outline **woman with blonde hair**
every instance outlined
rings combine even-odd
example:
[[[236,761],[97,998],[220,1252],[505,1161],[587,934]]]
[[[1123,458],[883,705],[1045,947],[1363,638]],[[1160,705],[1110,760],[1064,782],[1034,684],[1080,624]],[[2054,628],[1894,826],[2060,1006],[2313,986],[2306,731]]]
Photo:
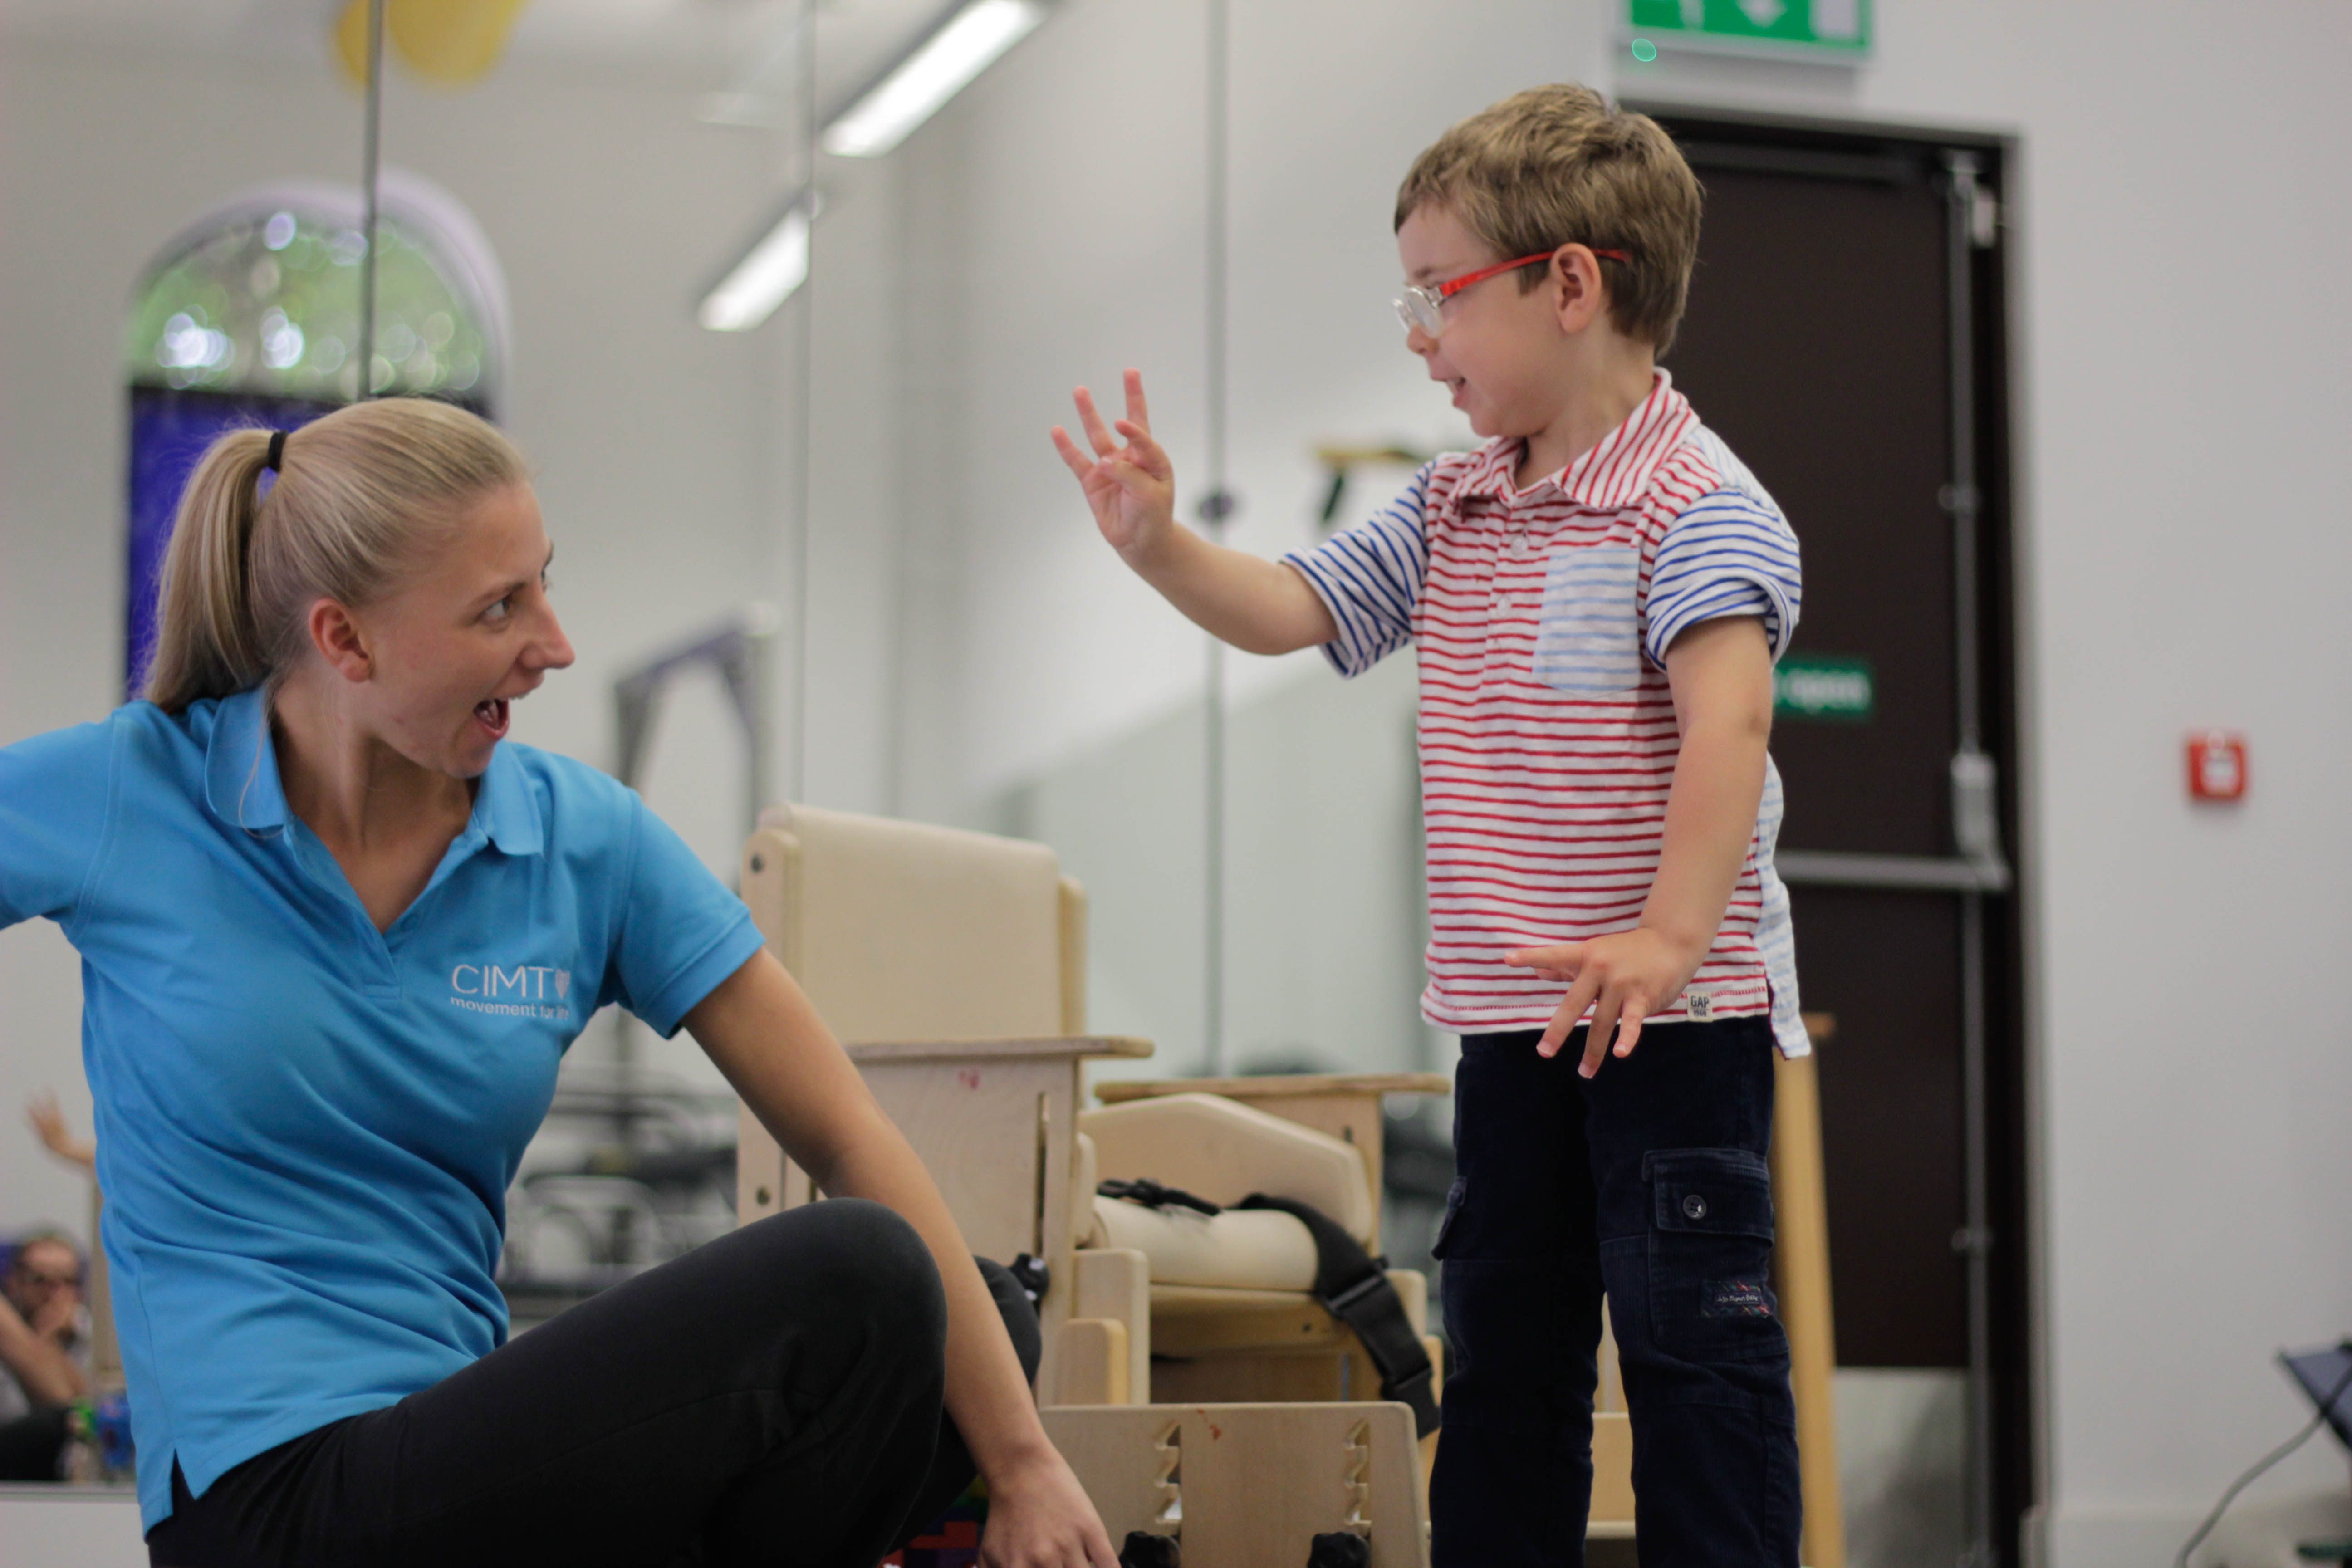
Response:
[[[1037,1420],[1026,1384],[1038,1331],[1010,1278],[971,1258],[933,1184],[734,899],[630,791],[583,764],[508,742],[511,706],[573,659],[546,590],[551,548],[520,455],[492,426],[439,403],[394,399],[348,406],[295,432],[237,431],[215,442],[190,481],[169,552],[148,696],[96,722],[0,749],[0,926],[47,915],[80,950],[104,1224],[152,1560],[160,1565],[772,1563],[869,1568],[982,1473],[992,1505],[984,1560],[997,1568],[1113,1568],[1103,1527]],[[562,1053],[603,1004],[624,1005],[664,1036],[687,1027],[796,1160],[836,1199],[763,1220],[618,1286],[511,1342],[494,1273],[515,1165],[549,1105]]]

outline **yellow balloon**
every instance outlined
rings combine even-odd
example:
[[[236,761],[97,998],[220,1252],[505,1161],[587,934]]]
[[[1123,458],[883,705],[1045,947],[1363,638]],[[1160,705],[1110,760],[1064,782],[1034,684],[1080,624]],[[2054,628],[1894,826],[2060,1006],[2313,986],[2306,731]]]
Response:
[[[495,68],[504,50],[516,20],[528,0],[389,0],[387,31],[406,64],[425,79],[446,86],[465,86],[478,80]]]
[[[496,66],[505,48],[517,17],[529,0],[386,0],[386,41],[409,68],[430,82],[451,87],[467,86],[482,79]],[[354,83],[365,84],[368,0],[349,0],[337,26],[338,52],[347,75]]]
[[[354,86],[365,87],[367,72],[369,0],[349,0],[338,20],[335,29],[336,56],[347,78]]]

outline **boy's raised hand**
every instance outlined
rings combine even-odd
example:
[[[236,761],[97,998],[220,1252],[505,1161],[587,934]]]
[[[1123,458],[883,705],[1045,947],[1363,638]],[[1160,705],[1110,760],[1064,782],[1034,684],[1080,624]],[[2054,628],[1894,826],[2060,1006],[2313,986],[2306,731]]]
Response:
[[[1152,439],[1139,371],[1129,369],[1124,374],[1127,416],[1108,427],[1088,389],[1078,386],[1074,396],[1081,425],[1093,451],[1090,458],[1062,426],[1050,432],[1056,448],[1081,485],[1104,538],[1132,565],[1173,527],[1173,468],[1164,449]],[[1126,443],[1114,441],[1113,427]]]

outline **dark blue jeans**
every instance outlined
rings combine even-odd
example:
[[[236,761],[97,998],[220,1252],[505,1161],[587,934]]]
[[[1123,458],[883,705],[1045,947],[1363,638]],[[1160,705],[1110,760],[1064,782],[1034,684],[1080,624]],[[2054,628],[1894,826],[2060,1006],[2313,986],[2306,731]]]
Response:
[[[1446,1331],[1456,1353],[1443,1392],[1444,1426],[1432,1485],[1435,1568],[1580,1568],[1591,1484],[1591,1415],[1603,1291],[1609,1300],[1633,1436],[1637,1545],[1643,1568],[1796,1568],[1801,1510],[1788,1347],[1769,1279],[1773,1223],[1767,1167],[1774,1070],[1769,1022],[1740,1018],[1646,1026],[1632,1057],[1608,1058],[1591,1081],[1576,1075],[1586,1036],[1580,1028],[1553,1059],[1536,1056],[1537,1031],[1465,1037],[1455,1088],[1457,1175],[1437,1245]]]

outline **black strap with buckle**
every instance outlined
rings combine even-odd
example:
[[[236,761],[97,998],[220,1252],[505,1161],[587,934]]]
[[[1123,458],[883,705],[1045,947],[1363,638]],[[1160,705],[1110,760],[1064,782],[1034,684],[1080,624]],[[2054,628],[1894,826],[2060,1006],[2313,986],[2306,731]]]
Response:
[[[1442,1415],[1433,1391],[1434,1369],[1386,1271],[1387,1258],[1371,1257],[1339,1223],[1306,1203],[1254,1193],[1234,1206],[1240,1209],[1266,1209],[1289,1214],[1307,1226],[1318,1249],[1318,1274],[1312,1291],[1320,1304],[1354,1331],[1380,1372],[1382,1398],[1409,1405],[1413,1411],[1417,1435],[1424,1436],[1439,1427]]]
[[[1134,1202],[1151,1208],[1184,1207],[1212,1217],[1223,1212],[1221,1205],[1184,1191],[1145,1178],[1132,1180],[1103,1180],[1097,1184],[1097,1195]]]

